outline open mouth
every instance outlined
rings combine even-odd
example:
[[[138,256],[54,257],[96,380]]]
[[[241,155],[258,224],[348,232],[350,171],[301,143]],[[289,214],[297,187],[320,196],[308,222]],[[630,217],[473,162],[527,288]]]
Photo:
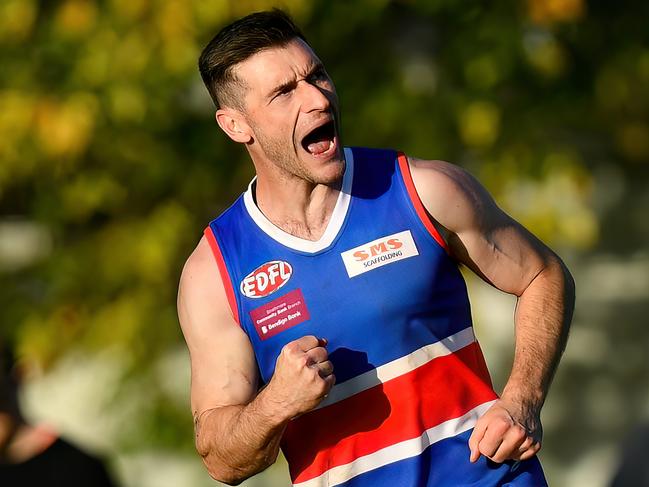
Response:
[[[332,120],[318,127],[317,127],[307,134],[302,140],[302,148],[313,156],[320,156],[325,155],[335,148],[335,128],[334,121]]]

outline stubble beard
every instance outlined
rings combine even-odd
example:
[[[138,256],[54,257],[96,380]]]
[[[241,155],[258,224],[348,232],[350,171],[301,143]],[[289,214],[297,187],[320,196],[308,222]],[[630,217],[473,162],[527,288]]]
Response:
[[[265,133],[257,127],[255,127],[255,135],[260,147],[268,159],[276,166],[287,179],[294,176],[314,184],[332,185],[341,179],[342,173],[333,177],[319,177],[307,168],[299,158],[296,152],[291,150],[294,146],[291,141],[284,141],[271,137],[267,137]]]

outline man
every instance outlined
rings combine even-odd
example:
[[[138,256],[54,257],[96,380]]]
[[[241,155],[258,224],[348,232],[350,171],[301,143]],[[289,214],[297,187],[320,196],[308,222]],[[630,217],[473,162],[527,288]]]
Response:
[[[178,297],[179,317],[191,356],[192,378],[191,399],[196,429],[196,447],[213,478],[234,485],[272,465],[281,445],[295,486],[546,485],[536,456],[541,444],[540,410],[565,343],[573,304],[573,280],[558,257],[497,207],[485,190],[466,172],[446,162],[421,160],[388,150],[343,149],[340,140],[338,101],[332,81],[305,38],[286,15],[276,10],[252,14],[224,28],[205,48],[199,61],[202,77],[217,106],[216,121],[229,138],[246,146],[257,173],[245,194],[210,225],[184,267]],[[502,291],[517,295],[515,359],[511,375],[500,398],[493,392],[482,355],[473,333],[466,289],[457,267],[458,260]]]
[[[11,348],[0,340],[0,485],[9,487],[14,486],[29,487],[33,486],[70,487],[110,487],[114,485],[101,461],[64,440],[51,430],[42,426],[29,424],[22,415],[18,403],[19,379]]]

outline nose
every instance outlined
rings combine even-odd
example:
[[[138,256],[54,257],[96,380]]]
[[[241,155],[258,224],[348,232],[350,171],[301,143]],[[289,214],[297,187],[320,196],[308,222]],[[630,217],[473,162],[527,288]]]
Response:
[[[315,111],[327,111],[330,107],[331,103],[326,94],[326,90],[317,86],[317,85],[311,83],[306,80],[302,80],[299,84],[301,85],[302,105],[302,111],[306,112]]]

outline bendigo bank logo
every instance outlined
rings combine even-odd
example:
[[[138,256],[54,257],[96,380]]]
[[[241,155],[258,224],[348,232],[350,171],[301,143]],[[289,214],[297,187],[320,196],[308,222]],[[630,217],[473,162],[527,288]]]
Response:
[[[350,278],[380,267],[411,257],[419,255],[414,240],[410,231],[406,230],[395,234],[386,236],[364,244],[341,253],[342,258],[348,274]]]
[[[240,290],[243,295],[252,298],[261,298],[269,295],[276,291],[288,282],[292,274],[292,267],[287,261],[271,261],[265,263],[246,276],[240,283]]]

